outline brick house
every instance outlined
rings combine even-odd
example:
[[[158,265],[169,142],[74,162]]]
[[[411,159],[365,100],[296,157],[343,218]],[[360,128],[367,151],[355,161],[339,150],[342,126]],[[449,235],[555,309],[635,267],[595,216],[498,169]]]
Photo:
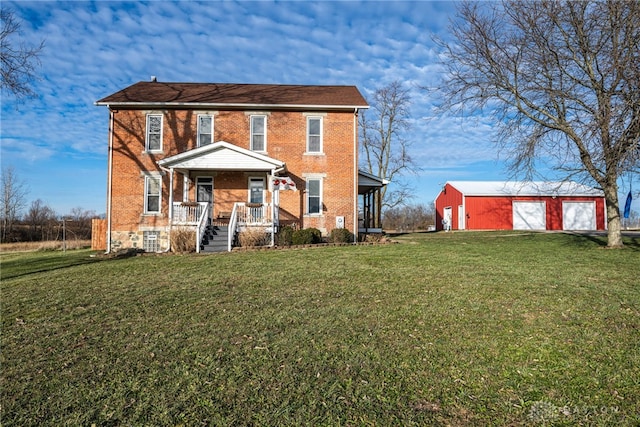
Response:
[[[178,83],[158,82],[154,79],[149,82],[139,82],[96,102],[97,106],[107,106],[110,112],[107,205],[107,251],[135,246],[150,251],[170,250],[170,233],[177,227],[195,229],[198,250],[211,246],[216,239],[226,251],[233,246],[237,233],[250,227],[260,227],[273,236],[280,226],[289,224],[301,228],[318,228],[324,235],[342,226],[353,232],[366,225],[364,231],[375,230],[380,221],[370,215],[376,210],[370,204],[371,194],[386,185],[387,181],[358,171],[358,111],[369,107],[356,86],[309,86],[253,84]],[[358,223],[358,201],[364,210]]]

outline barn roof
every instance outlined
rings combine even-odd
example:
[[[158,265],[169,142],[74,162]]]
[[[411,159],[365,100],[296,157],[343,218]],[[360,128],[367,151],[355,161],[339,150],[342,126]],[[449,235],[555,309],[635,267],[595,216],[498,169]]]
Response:
[[[451,181],[446,182],[466,196],[575,196],[604,197],[603,191],[586,185],[571,181],[554,182],[546,181]]]
[[[310,108],[345,109],[367,109],[368,105],[356,86],[285,85],[269,84],[194,83],[163,82],[152,81],[136,83],[96,102],[97,105],[120,106],[183,106],[187,105],[196,106],[219,106],[243,108],[252,107]]]

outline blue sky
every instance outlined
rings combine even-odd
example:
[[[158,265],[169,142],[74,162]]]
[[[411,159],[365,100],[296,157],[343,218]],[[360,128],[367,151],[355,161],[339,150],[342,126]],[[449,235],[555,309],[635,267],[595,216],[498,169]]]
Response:
[[[434,34],[446,39],[448,22],[455,12],[454,2],[354,2],[332,1],[304,2],[182,2],[160,1],[145,2],[85,1],[59,2],[4,2],[22,21],[22,41],[35,47],[44,38],[45,47],[41,55],[40,79],[33,87],[40,97],[18,103],[4,95],[2,101],[1,136],[1,166],[12,166],[29,188],[28,200],[41,199],[62,216],[77,207],[101,213],[106,211],[108,112],[106,107],[96,107],[94,102],[131,84],[157,76],[159,81],[245,83],[356,85],[368,100],[376,89],[398,79],[404,82],[412,97],[412,130],[406,137],[413,141],[412,155],[423,171],[407,179],[417,192],[413,203],[431,203],[444,182],[451,180],[503,180],[509,177],[492,139],[491,119],[479,117],[472,121],[448,116],[433,117],[434,96],[419,87],[436,85],[442,77],[437,61],[439,52],[432,40]],[[634,210],[640,210],[640,198],[635,197]]]

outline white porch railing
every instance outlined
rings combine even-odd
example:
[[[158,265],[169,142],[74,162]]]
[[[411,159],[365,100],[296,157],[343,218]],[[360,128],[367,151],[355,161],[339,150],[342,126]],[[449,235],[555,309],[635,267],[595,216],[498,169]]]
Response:
[[[231,251],[237,233],[246,227],[262,227],[271,229],[273,245],[273,240],[274,227],[277,226],[277,221],[274,221],[274,210],[271,203],[255,204],[241,202],[234,204],[228,226],[228,241],[227,243],[228,251]],[[200,244],[206,228],[210,216],[209,212],[211,208],[209,203],[203,202],[174,202],[172,208],[172,224],[176,225],[191,226],[196,228],[196,252],[200,252]]]
[[[269,225],[273,223],[272,218],[272,213],[271,204],[266,203],[262,204],[240,203],[235,203],[234,207],[237,211],[237,220],[239,224],[250,226],[265,225]]]
[[[228,244],[228,250],[231,251],[233,242],[237,233],[242,229],[248,227],[267,227],[271,228],[272,240],[273,245],[273,238],[274,228],[277,224],[273,220],[274,210],[270,203],[256,204],[239,202],[234,204],[229,223]]]
[[[205,202],[173,202],[172,219],[172,223],[176,225],[198,225],[203,212],[204,211],[209,209],[209,203]]]

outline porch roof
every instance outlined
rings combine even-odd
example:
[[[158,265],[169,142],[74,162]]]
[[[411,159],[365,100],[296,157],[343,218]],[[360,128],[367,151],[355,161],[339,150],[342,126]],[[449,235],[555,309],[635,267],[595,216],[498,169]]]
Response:
[[[391,182],[386,179],[378,177],[374,175],[368,173],[358,169],[358,194],[365,194],[370,192],[376,189],[381,188],[385,186]]]
[[[217,142],[189,150],[179,154],[161,159],[158,163],[161,167],[179,170],[218,170],[251,171],[269,171],[285,168],[285,163],[281,161],[237,146],[224,141]]]

